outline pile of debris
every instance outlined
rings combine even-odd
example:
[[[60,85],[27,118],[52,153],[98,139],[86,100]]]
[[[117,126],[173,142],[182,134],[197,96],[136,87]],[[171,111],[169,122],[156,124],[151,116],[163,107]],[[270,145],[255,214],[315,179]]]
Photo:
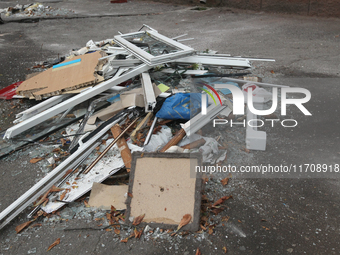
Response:
[[[57,8],[53,8],[49,6],[45,6],[38,2],[37,3],[25,4],[18,4],[15,6],[2,9],[0,9],[0,15],[3,14],[6,18],[9,17],[41,17],[65,15],[69,15],[74,13],[74,11],[63,9]]]
[[[251,66],[250,61],[273,61],[266,59],[255,59],[234,57],[209,50],[201,53],[181,43],[183,35],[170,39],[146,24],[138,32],[117,35],[113,38],[97,42],[89,41],[86,46],[52,62],[49,69],[33,75],[21,83],[0,91],[0,95],[10,92],[22,97],[44,101],[18,114],[13,126],[4,133],[0,151],[1,158],[34,142],[51,144],[50,151],[44,151],[32,159],[31,163],[48,161],[49,173],[1,213],[0,218],[2,228],[25,209],[33,204],[34,210],[27,216],[34,219],[18,227],[18,232],[39,217],[56,215],[66,205],[81,198],[87,206],[111,211],[106,214],[109,225],[105,228],[121,224],[137,225],[141,222],[155,228],[166,229],[178,229],[172,233],[177,234],[178,230],[196,231],[200,228],[206,230],[209,226],[206,219],[201,218],[201,210],[209,210],[216,214],[223,210],[220,205],[232,196],[223,197],[205,209],[201,206],[203,182],[207,177],[196,171],[194,167],[206,164],[225,164],[227,149],[224,137],[216,135],[211,127],[212,120],[226,121],[239,118],[233,115],[233,94],[242,89],[246,96],[250,88],[254,103],[261,105],[271,99],[271,93],[257,85],[268,87],[280,85],[262,83],[253,77],[249,77]],[[245,149],[266,150],[266,132],[247,127]],[[121,185],[108,186],[100,183],[119,178]],[[249,112],[238,119],[255,117]],[[88,202],[84,197],[90,190],[91,194]],[[223,180],[222,185],[228,184],[229,177]],[[142,231],[132,234],[136,237],[142,235]],[[210,132],[201,132],[210,125]]]

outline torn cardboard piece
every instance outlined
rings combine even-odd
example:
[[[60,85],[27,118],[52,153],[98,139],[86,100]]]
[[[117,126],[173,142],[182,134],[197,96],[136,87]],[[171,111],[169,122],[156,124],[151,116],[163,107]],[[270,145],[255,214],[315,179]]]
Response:
[[[123,210],[127,208],[125,203],[127,196],[128,189],[128,185],[106,185],[99,183],[94,182],[92,188],[89,201],[88,203],[90,207],[95,207],[106,210],[110,210],[111,209],[111,205],[115,207],[115,208],[119,210]]]
[[[100,70],[100,66],[107,60],[98,61],[102,56],[107,55],[103,52],[94,52],[86,55],[78,56],[63,62],[37,75],[36,75],[25,81],[18,87],[17,94],[27,97],[33,97],[40,101],[44,97],[58,95],[67,91],[75,90],[95,84],[103,80],[101,76],[97,75],[95,71]]]
[[[193,221],[182,229],[187,230],[195,231],[199,229],[201,199],[202,180],[197,172],[195,172],[195,167],[201,163],[200,154],[164,153],[134,153],[130,175],[129,188],[129,192],[133,196],[127,198],[127,215],[126,219],[130,220],[138,216],[145,214],[143,221],[152,227],[169,228],[176,228],[185,214],[191,214]]]
[[[121,93],[120,98],[121,100],[100,111],[94,115],[90,117],[87,123],[87,124],[94,125],[97,119],[98,118],[103,121],[105,121],[112,117],[118,112],[126,108],[133,106],[143,107],[145,106],[144,99],[144,92],[143,88],[138,88],[130,91],[128,91]],[[160,89],[154,84],[153,83],[153,87],[155,94],[156,99],[161,93],[162,93]]]

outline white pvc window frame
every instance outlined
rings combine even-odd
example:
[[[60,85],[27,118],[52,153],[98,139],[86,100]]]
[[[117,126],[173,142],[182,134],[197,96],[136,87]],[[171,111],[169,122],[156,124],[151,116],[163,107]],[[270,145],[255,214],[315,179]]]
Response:
[[[152,30],[147,30],[145,31],[135,32],[126,34],[118,35],[114,36],[114,41],[120,46],[124,48],[131,53],[141,60],[145,63],[152,66],[168,62],[173,59],[189,55],[194,53],[195,51],[194,49],[178,42],[172,39],[160,34],[156,31]],[[141,34],[145,34],[145,33],[154,39],[173,47],[180,49],[176,52],[154,56],[143,50],[137,46],[122,37],[138,35]]]

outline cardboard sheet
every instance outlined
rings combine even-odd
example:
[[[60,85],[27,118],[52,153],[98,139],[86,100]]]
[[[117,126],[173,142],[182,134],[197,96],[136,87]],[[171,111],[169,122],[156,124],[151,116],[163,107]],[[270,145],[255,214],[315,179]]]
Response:
[[[95,52],[92,53],[68,59],[61,63],[41,73],[30,78],[22,83],[17,90],[17,94],[27,97],[34,97],[39,100],[43,97],[58,95],[66,91],[74,90],[95,84],[102,80],[102,77],[97,75],[95,72],[102,63],[99,64],[98,59],[102,57],[105,53]]]
[[[201,197],[201,190],[202,180],[199,178],[192,178],[190,175],[190,170],[201,162],[198,156],[190,158],[192,155],[184,153],[144,153],[143,155],[139,154],[133,154],[133,160],[132,169],[130,173],[129,192],[132,193],[132,198],[128,196],[127,203],[127,216],[130,218],[145,214],[143,221],[150,225],[153,224],[160,227],[168,227],[172,228],[178,225],[185,214],[190,214],[192,217],[192,222],[186,226],[186,228],[195,231],[199,228],[199,224]]]
[[[144,100],[144,93],[143,88],[138,88],[130,91],[124,92],[120,95],[121,100],[115,103],[100,111],[94,115],[90,117],[87,123],[88,124],[93,125],[96,121],[98,117],[101,120],[105,121],[112,117],[118,112],[124,109],[132,106],[145,107]],[[156,99],[161,93],[161,90],[154,84],[153,83],[153,87],[155,94]]]
[[[106,185],[94,182],[92,188],[89,201],[88,204],[92,207],[97,207],[101,209],[107,210],[111,210],[111,205],[115,207],[117,210],[121,210],[126,209],[126,205],[125,203],[127,196],[128,189],[128,185]]]

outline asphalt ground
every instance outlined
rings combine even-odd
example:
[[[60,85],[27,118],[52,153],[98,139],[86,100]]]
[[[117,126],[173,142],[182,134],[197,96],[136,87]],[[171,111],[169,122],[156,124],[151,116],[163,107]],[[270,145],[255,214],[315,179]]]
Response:
[[[339,60],[340,20],[335,18],[322,18],[260,13],[223,8],[214,8],[203,11],[191,10],[190,6],[175,6],[167,4],[133,1],[126,4],[111,4],[107,1],[64,1],[47,4],[52,6],[75,10],[75,15],[62,19],[43,19],[32,22],[8,19],[5,24],[0,25],[0,88],[20,80],[30,73],[35,62],[65,54],[71,49],[83,47],[88,40],[100,40],[113,37],[120,31],[126,33],[138,30],[143,24],[147,24],[165,35],[170,37],[186,33],[195,39],[185,43],[199,50],[211,49],[238,56],[274,58],[276,62],[253,62],[253,73],[267,82],[305,88],[311,92],[312,98],[305,106],[313,116],[304,116],[295,106],[289,107],[287,116],[279,116],[280,120],[291,118],[298,120],[298,126],[294,128],[284,128],[280,125],[264,128],[268,138],[266,151],[238,154],[237,165],[286,165],[323,164],[334,166],[340,163],[339,106]],[[17,225],[26,221],[26,211],[1,230],[0,254],[26,254],[30,251],[39,254],[45,254],[47,247],[60,237],[62,242],[51,250],[49,254],[162,254],[166,253],[195,254],[197,247],[204,254],[222,254],[225,246],[230,254],[339,254],[339,182],[335,175],[319,177],[315,172],[300,175],[290,175],[286,178],[272,178],[277,176],[264,175],[259,178],[233,178],[225,188],[218,182],[222,175],[216,175],[206,184],[206,192],[213,201],[224,195],[233,195],[233,199],[227,201],[228,208],[212,219],[216,224],[214,232],[199,239],[194,233],[184,237],[130,239],[127,244],[118,242],[125,236],[117,236],[111,232],[86,229],[90,226],[96,226],[97,222],[75,218],[66,222],[43,223],[41,227],[30,228],[17,235],[14,230]],[[0,210],[4,209],[34,184],[40,171],[39,166],[28,163],[30,156],[28,151],[16,153],[1,161]],[[1,114],[1,130],[8,128],[16,113],[34,104],[34,102],[13,100],[0,102]],[[1,1],[0,9],[15,3]],[[67,232],[63,229],[76,227],[85,229]],[[229,221],[222,225],[221,218],[229,215]]]

